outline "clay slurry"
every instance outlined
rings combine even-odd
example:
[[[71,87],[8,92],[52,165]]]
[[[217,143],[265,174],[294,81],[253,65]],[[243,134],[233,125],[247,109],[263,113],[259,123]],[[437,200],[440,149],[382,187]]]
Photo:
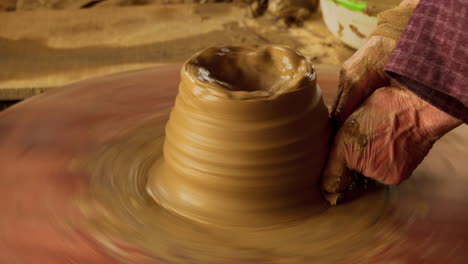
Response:
[[[221,87],[231,91],[246,91],[250,92],[259,91],[263,91],[265,97],[280,93],[284,90],[289,81],[293,79],[297,71],[305,71],[305,66],[298,70],[299,64],[304,61],[293,60],[288,56],[282,56],[283,54],[273,53],[267,49],[259,51],[255,50],[247,52],[235,47],[230,48],[226,47],[221,49],[213,48],[213,52],[204,52],[190,62],[190,65],[197,68],[197,78],[204,82],[218,83]]]
[[[166,138],[163,146],[164,158],[155,163],[150,172],[148,192],[161,205],[173,212],[196,221],[225,226],[255,226],[272,225],[305,218],[324,209],[325,205],[320,197],[318,182],[326,154],[329,133],[328,112],[316,83],[315,71],[310,61],[295,51],[288,48],[276,46],[258,47],[232,47],[210,48],[196,54],[185,63],[182,69],[178,96],[166,127]]]

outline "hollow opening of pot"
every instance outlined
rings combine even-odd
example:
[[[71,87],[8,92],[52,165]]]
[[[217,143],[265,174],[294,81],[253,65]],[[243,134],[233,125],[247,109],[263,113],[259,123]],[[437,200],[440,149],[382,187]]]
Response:
[[[315,78],[312,64],[303,56],[295,51],[288,48],[277,46],[267,46],[263,47],[233,47],[213,48],[202,51],[187,63],[192,67],[192,72],[199,81],[220,87],[228,91],[259,92],[265,95],[272,95],[281,93],[300,88],[300,81],[306,78],[312,79]]]

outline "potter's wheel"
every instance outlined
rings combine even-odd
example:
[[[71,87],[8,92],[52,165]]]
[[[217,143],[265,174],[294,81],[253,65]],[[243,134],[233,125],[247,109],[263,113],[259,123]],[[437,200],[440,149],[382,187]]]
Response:
[[[459,127],[440,140],[410,180],[398,187],[377,191],[343,205],[326,210],[318,217],[286,226],[255,229],[227,229],[204,226],[171,214],[156,205],[144,193],[140,172],[160,154],[164,127],[177,92],[180,66],[165,67],[120,74],[82,82],[28,100],[0,113],[0,252],[0,263],[262,263],[464,263],[468,255],[468,169],[466,162],[468,155],[468,126]],[[326,102],[333,100],[337,79],[337,70],[318,67],[317,74]],[[123,174],[130,175],[125,181],[114,181],[113,175]],[[310,230],[309,226],[321,226]],[[143,218],[137,215],[149,215]]]

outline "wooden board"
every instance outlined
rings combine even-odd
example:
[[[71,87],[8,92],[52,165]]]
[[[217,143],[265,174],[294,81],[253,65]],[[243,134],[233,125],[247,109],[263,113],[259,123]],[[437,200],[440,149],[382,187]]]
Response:
[[[327,31],[319,14],[314,15],[302,28],[288,28],[267,17],[256,20],[249,18],[245,9],[231,4],[218,4],[192,5],[151,5],[145,6],[100,8],[76,10],[41,10],[26,12],[12,12],[0,13],[0,100],[20,100],[41,93],[46,90],[89,78],[119,72],[182,62],[194,53],[209,46],[226,45],[274,44],[286,45],[299,50],[309,57],[316,63],[339,65],[354,52],[342,44]]]

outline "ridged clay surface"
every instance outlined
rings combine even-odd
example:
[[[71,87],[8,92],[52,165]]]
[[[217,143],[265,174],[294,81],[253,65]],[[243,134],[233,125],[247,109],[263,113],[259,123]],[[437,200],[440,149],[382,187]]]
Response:
[[[235,47],[211,48],[200,52],[187,61],[182,68],[179,92],[167,126],[163,152],[165,157],[151,169],[148,190],[158,203],[174,212],[194,220],[224,226],[261,226],[281,223],[300,219],[322,211],[325,207],[317,185],[327,152],[329,132],[328,111],[322,99],[321,92],[316,83],[316,76],[314,68],[310,61],[295,51],[285,47],[273,46],[258,47]]]

